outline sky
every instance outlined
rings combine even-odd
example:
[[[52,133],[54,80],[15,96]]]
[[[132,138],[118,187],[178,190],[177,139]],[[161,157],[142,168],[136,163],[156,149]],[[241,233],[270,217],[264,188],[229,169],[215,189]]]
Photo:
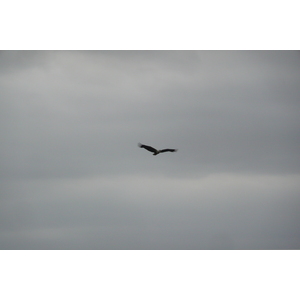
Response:
[[[202,250],[227,249],[248,250],[300,249],[300,120],[300,51],[0,51],[0,249],[28,249],[153,250]],[[178,152],[155,155],[138,147],[138,142],[158,148],[177,148]]]

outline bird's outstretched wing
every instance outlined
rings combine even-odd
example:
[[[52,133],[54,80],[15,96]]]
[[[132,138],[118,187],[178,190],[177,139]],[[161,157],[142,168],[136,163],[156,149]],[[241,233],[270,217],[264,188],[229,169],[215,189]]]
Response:
[[[161,153],[166,152],[175,152],[179,150],[177,149],[163,149],[158,151]]]
[[[151,152],[156,153],[158,152],[157,149],[154,148],[150,146],[144,145],[140,143],[137,145],[141,148],[143,148]]]

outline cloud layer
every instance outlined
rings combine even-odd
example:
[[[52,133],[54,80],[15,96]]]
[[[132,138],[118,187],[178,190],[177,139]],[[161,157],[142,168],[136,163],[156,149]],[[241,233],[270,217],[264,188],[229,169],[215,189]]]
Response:
[[[47,51],[2,51],[0,55],[1,123],[0,173],[1,183],[0,224],[0,248],[5,249],[300,249],[299,195],[300,164],[299,155],[299,83],[300,57],[298,52],[284,51]],[[158,148],[171,147],[180,149],[175,153],[165,153],[157,156],[137,147],[138,141]]]

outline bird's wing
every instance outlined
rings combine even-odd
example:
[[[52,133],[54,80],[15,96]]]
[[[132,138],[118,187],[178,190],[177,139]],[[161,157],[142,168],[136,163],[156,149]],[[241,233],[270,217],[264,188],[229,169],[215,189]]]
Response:
[[[176,149],[163,149],[158,151],[161,153],[166,152],[175,152],[178,150]]]
[[[154,153],[158,151],[154,148],[150,146],[144,145],[139,143],[138,146],[141,148],[143,148],[151,152],[155,152]]]

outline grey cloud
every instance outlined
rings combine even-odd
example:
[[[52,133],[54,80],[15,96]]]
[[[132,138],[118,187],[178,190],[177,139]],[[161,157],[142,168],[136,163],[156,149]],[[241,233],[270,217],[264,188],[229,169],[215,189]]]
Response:
[[[0,244],[2,249],[109,249],[299,249],[299,222],[295,216],[299,211],[299,188],[293,183],[299,179],[299,65],[299,53],[290,51],[46,51],[2,51],[0,55],[1,125],[0,167],[1,193]],[[156,157],[137,147],[138,141],[158,148],[171,147],[180,149],[177,153],[160,154]],[[225,189],[222,181],[230,183]],[[204,188],[211,177],[209,188]],[[265,186],[258,186],[259,179]]]

